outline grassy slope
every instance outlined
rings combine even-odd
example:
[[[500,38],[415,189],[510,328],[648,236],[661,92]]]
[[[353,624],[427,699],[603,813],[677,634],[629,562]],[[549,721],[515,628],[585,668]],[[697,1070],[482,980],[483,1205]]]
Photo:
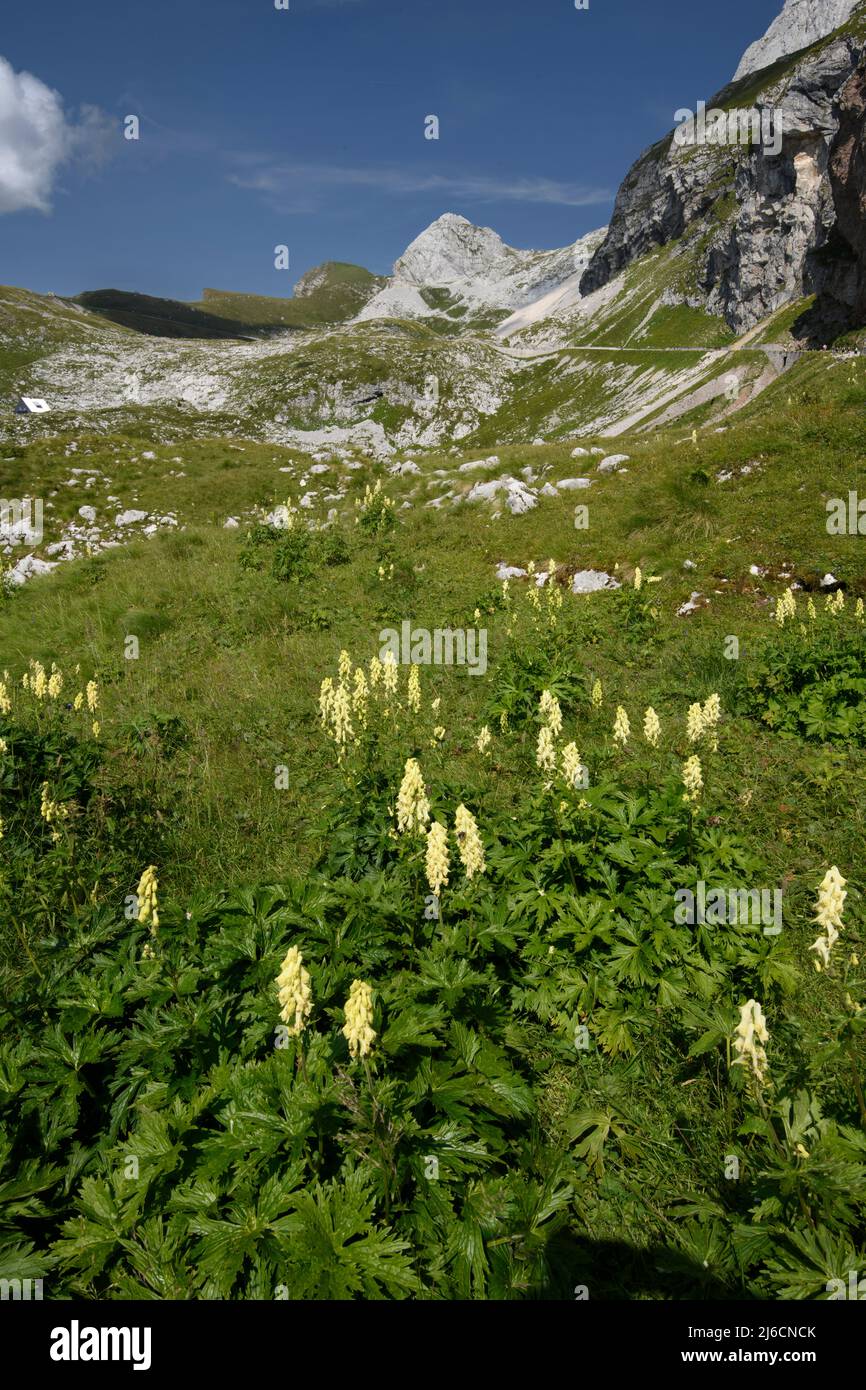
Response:
[[[361,267],[334,262],[321,266],[322,278],[310,293],[294,298],[278,298],[206,288],[201,301],[188,303],[113,289],[83,292],[75,302],[115,323],[154,336],[199,339],[235,338],[259,334],[268,330],[313,328],[343,321],[353,316],[385,282]]]
[[[56,297],[39,295],[16,287],[0,286],[0,395],[8,395],[14,391],[18,374],[53,350],[72,344],[78,344],[85,347],[106,332],[122,332],[121,328],[106,324],[102,319],[83,310],[71,307]]]
[[[791,1029],[822,1016],[827,987],[811,973],[809,912],[814,885],[830,861],[855,880],[866,801],[864,754],[785,740],[730,709],[768,622],[768,597],[782,586],[750,577],[750,564],[831,570],[863,593],[866,569],[857,539],[826,535],[823,500],[850,487],[866,491],[861,445],[866,364],[806,358],[725,430],[692,443],[687,428],[620,441],[631,457],[628,474],[598,479],[588,495],[544,501],[528,516],[494,518],[480,507],[400,512],[390,582],[378,578],[375,548],[347,524],[351,562],[295,586],[238,567],[241,537],[220,527],[224,514],[283,497],[288,451],[251,442],[240,452],[220,440],[175,442],[143,461],[141,438],[80,438],[77,462],[104,468],[125,504],[176,508],[190,529],[64,566],[48,581],[34,580],[0,609],[2,660],[16,679],[29,656],[98,674],[103,683],[102,734],[113,750],[109,777],[132,778],[167,820],[160,876],[164,898],[182,903],[205,886],[278,880],[309,863],[319,849],[309,827],[340,785],[316,715],[321,677],[333,673],[342,646],[361,661],[377,651],[379,630],[409,617],[426,626],[471,625],[478,605],[490,632],[488,677],[472,680],[460,669],[423,672],[425,698],[441,694],[445,744],[424,761],[429,782],[449,777],[493,817],[509,808],[534,771],[531,741],[495,742],[492,777],[473,748],[504,647],[504,617],[491,610],[496,562],[544,561],[659,573],[659,644],[637,658],[612,622],[609,595],[564,599],[583,614],[582,636],[567,648],[573,671],[604,682],[606,706],[596,718],[565,709],[566,727],[591,767],[604,762],[614,704],[624,703],[636,723],[651,702],[668,728],[690,701],[718,689],[727,715],[711,798],[722,829],[736,830],[766,863],[773,882],[786,882],[786,939],[806,982],[786,1003]],[[612,1253],[593,1266],[593,1288],[617,1289],[638,1249],[675,1244],[663,1194],[716,1167],[729,1142],[706,1070],[685,1094],[664,1061],[666,1042],[661,1030],[643,1056],[657,1077],[649,1087],[630,1064],[586,1063],[583,1105],[594,1105],[613,1083],[649,1131],[662,1121],[672,1140],[643,1150],[639,1161],[611,1154],[595,1195],[581,1197],[581,1221]],[[11,483],[63,482],[63,439],[15,450],[8,466]],[[548,1069],[538,1097],[543,1130],[557,1136],[574,1100],[571,1072],[559,1062]],[[567,446],[500,448],[502,468],[514,472],[529,460],[555,478],[575,473]],[[171,756],[158,755],[157,722],[174,717],[189,741]],[[636,749],[623,764],[624,781],[653,778],[655,762]],[[693,588],[711,596],[711,606],[686,620],[674,613]],[[750,475],[719,485],[716,472],[752,461],[761,463]],[[590,502],[590,531],[575,532],[572,515],[575,500]],[[722,646],[730,633],[741,638],[741,662],[725,661]],[[274,791],[274,767],[288,765],[290,793]],[[131,632],[141,640],[138,661],[124,660],[124,640]],[[442,481],[425,476],[414,502],[436,493]],[[350,475],[356,493],[378,471],[372,466]],[[419,481],[387,482],[398,503]],[[434,455],[425,460],[425,473],[460,461]],[[60,493],[56,506],[66,516],[80,497]],[[166,479],[168,468],[184,468],[186,479]],[[854,925],[845,940],[863,949]]]
[[[156,709],[183,717],[194,740],[183,778],[197,789],[177,810],[177,864],[164,872],[181,889],[216,862],[221,875],[239,879],[288,866],[304,853],[305,789],[312,797],[329,761],[316,729],[315,693],[344,645],[360,659],[376,651],[378,629],[407,615],[433,626],[468,618],[494,584],[494,564],[553,557],[580,567],[640,566],[665,576],[659,588],[665,641],[656,664],[635,670],[619,669],[615,633],[606,634],[592,654],[575,652],[576,664],[598,670],[634,705],[653,702],[660,711],[707,686],[729,686],[737,673],[720,656],[723,636],[737,632],[745,645],[768,624],[762,593],[779,591],[750,577],[750,564],[777,567],[788,561],[808,573],[831,571],[862,592],[866,570],[855,538],[827,536],[823,499],[866,485],[859,447],[860,409],[866,365],[806,359],[725,431],[691,442],[686,428],[616,442],[631,458],[629,474],[598,479],[590,493],[546,501],[527,516],[494,520],[480,507],[404,512],[396,544],[397,594],[378,581],[371,548],[358,541],[351,565],[328,572],[327,584],[283,585],[238,569],[239,535],[221,530],[225,516],[282,499],[292,485],[276,470],[296,455],[269,445],[247,444],[242,453],[217,440],[171,444],[144,462],[128,440],[85,439],[74,462],[104,469],[124,506],[175,507],[190,529],[61,567],[49,581],[32,581],[0,611],[0,640],[6,664],[16,669],[31,655],[66,666],[75,658],[112,676],[105,718],[129,721]],[[766,762],[780,788],[807,756],[742,722],[731,742],[733,783]],[[466,746],[458,730],[481,722],[486,683],[438,672],[457,746]],[[7,489],[25,492],[39,479],[59,481],[68,468],[56,443],[42,443],[6,465]],[[516,471],[528,459],[553,479],[577,471],[566,446],[541,448],[501,447],[501,470]],[[289,761],[300,796],[283,800],[270,789],[267,772],[271,759]],[[843,822],[817,821],[811,805],[797,818],[808,842],[836,841]],[[684,622],[673,614],[693,588],[711,596],[711,608]],[[715,473],[752,460],[761,464],[750,476],[718,485]],[[765,805],[756,819],[772,853],[779,851],[770,809]],[[66,520],[84,498],[59,489],[55,515]],[[123,662],[123,639],[128,632],[142,636],[141,661]],[[574,532],[573,503],[590,502],[590,531]],[[349,476],[350,500],[378,470],[371,465]],[[409,479],[387,482],[398,501],[416,485]],[[431,477],[415,503],[442,491],[441,481]],[[590,599],[605,633],[605,594]],[[425,473],[457,460],[430,455]],[[166,478],[169,468],[184,469],[185,479]],[[686,558],[698,567],[683,573]]]
[[[313,328],[343,321],[355,315],[373,294],[383,287],[385,280],[358,266],[346,263],[328,262],[321,269],[324,279],[310,293],[288,299],[254,295],[216,289],[204,289],[202,300],[190,307],[239,321],[257,327]]]

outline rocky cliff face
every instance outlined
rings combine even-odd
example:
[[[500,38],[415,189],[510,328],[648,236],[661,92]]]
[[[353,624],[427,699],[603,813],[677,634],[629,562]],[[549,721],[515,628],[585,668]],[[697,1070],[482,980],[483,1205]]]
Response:
[[[808,272],[819,298],[808,325],[819,336],[828,336],[833,331],[866,324],[866,63],[861,63],[844,87],[839,102],[839,125],[829,153],[828,172],[835,216],[835,220],[825,246],[808,255]]]
[[[744,332],[784,305],[820,288],[814,276],[820,251],[832,258],[837,215],[829,159],[839,133],[842,92],[866,50],[866,22],[862,22],[794,57],[774,64],[757,79],[751,74],[727,86],[708,106],[730,110],[754,110],[774,119],[765,129],[780,134],[757,144],[679,144],[672,134],[647,151],[630,171],[620,189],[608,234],[580,283],[582,295],[598,289],[632,261],[656,247],[681,238],[686,270],[674,298],[722,315],[734,331]]]
[[[860,0],[785,0],[784,8],[770,26],[765,35],[749,47],[741,60],[734,77],[735,81],[777,62],[788,55],[796,53],[831,33],[848,19]]]

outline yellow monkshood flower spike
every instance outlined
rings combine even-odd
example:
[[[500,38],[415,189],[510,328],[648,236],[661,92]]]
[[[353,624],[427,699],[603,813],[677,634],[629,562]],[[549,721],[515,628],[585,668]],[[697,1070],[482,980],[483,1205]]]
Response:
[[[653,707],[648,707],[645,713],[644,722],[644,736],[647,742],[653,747],[657,747],[658,745],[661,733],[661,725],[657,714]]]
[[[420,712],[422,699],[419,668],[414,663],[409,669],[407,689],[407,703],[410,710],[415,713]]]
[[[553,735],[549,726],[543,726],[539,732],[536,753],[536,764],[542,771],[553,772],[556,768],[556,752]]]
[[[578,747],[575,742],[570,742],[563,750],[561,760],[561,772],[563,778],[569,786],[573,788],[577,786],[582,769]]]
[[[765,1050],[763,1045],[769,1041],[769,1034],[761,1007],[757,1001],[749,1000],[741,1009],[741,1016],[733,1040],[733,1048],[736,1055],[731,1065],[747,1065],[759,1085],[764,1083],[768,1066]]]
[[[817,971],[829,968],[832,950],[838,940],[842,925],[842,914],[847,893],[845,889],[846,882],[834,864],[826,873],[819,888],[819,895],[816,905],[815,921],[826,931],[826,936],[819,936],[809,949],[816,952],[819,959],[814,962]]]
[[[391,651],[387,651],[382,666],[382,677],[384,689],[387,695],[392,695],[396,694],[398,686],[398,669],[395,657]]]
[[[562,718],[560,705],[558,700],[550,691],[544,690],[540,700],[540,711],[542,718],[553,735],[559,735],[562,730]]]
[[[687,735],[689,742],[695,743],[701,738],[704,728],[704,719],[703,708],[700,703],[693,703],[689,708],[687,718]]]
[[[777,601],[775,611],[775,619],[779,626],[783,626],[787,620],[795,618],[797,610],[796,605],[796,600],[792,590],[789,587],[785,592]]]
[[[597,679],[593,685],[591,695],[591,703],[593,708],[597,709],[601,707],[603,700],[603,691],[601,681]]]
[[[142,874],[137,890],[138,906],[138,922],[143,923],[150,922],[151,930],[154,935],[159,926],[158,906],[157,897],[158,883],[156,866],[150,865]]]
[[[835,864],[826,873],[819,887],[819,895],[816,905],[815,921],[824,928],[831,926],[838,930],[842,929],[842,914],[847,893],[845,889],[846,881],[841,875]]]
[[[353,1060],[366,1057],[369,1053],[377,1035],[372,1027],[373,1016],[372,989],[368,984],[356,979],[351,986],[350,994],[345,1006],[345,1024],[341,1031],[348,1041],[350,1056]]]
[[[717,751],[718,745],[717,729],[721,716],[721,702],[718,693],[713,693],[707,699],[702,709],[703,727],[703,732],[707,739],[711,751]]]
[[[402,833],[423,833],[430,818],[430,808],[420,767],[416,759],[410,758],[405,765],[404,774],[397,798],[397,830]]]
[[[302,954],[297,947],[290,947],[284,959],[276,981],[281,1008],[280,1017],[291,1036],[299,1036],[303,1032],[312,1009],[312,996],[310,975],[304,967]]]
[[[471,880],[476,874],[484,873],[486,868],[484,849],[474,816],[462,803],[457,809],[455,815],[455,831],[458,843],[460,856],[467,879]]]
[[[48,825],[53,825],[59,821],[65,821],[69,816],[69,809],[65,804],[58,802],[51,798],[49,791],[49,784],[46,780],[41,786],[41,815]],[[54,831],[54,839],[59,838],[58,832]]]
[[[446,827],[435,820],[427,832],[427,842],[425,864],[426,877],[432,892],[438,896],[442,888],[448,881],[450,864],[448,846],[448,835]]]
[[[686,790],[683,800],[694,802],[698,800],[704,785],[700,761],[697,756],[692,755],[684,764],[682,772],[682,780]]]
[[[613,735],[614,741],[622,744],[623,748],[627,744],[630,733],[630,723],[626,711],[622,706],[618,706],[616,711]]]

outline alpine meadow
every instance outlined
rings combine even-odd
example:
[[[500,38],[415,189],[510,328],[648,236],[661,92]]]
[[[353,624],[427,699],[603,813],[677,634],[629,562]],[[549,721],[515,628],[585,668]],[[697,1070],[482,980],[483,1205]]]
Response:
[[[0,251],[0,423],[0,1296],[80,1304],[347,1300],[694,1303],[689,1319],[720,1327],[720,1306],[866,1298],[866,0],[771,0],[677,22],[674,0],[487,4],[241,0],[185,5],[126,16],[105,0],[45,4],[57,32],[14,4],[0,60]],[[602,113],[545,144],[541,132],[590,108],[579,89],[619,53],[631,91],[656,19],[669,56],[617,124]],[[329,53],[344,137],[325,91],[297,117],[275,76],[312,96]]]

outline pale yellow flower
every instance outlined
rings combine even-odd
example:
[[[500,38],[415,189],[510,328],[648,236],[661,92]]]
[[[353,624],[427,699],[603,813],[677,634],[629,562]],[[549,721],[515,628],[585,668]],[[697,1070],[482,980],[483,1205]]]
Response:
[[[833,926],[840,931],[842,927],[842,914],[847,893],[845,889],[846,881],[841,875],[835,864],[826,873],[819,887],[819,895],[816,905],[816,913],[815,920],[823,927]]]
[[[91,679],[87,684],[86,689],[86,693],[88,708],[91,713],[95,713],[99,706],[99,695],[97,683]]]
[[[351,986],[350,994],[345,1006],[345,1024],[341,1031],[348,1042],[351,1059],[363,1058],[368,1055],[377,1035],[372,1027],[373,1016],[372,990],[369,985],[356,979]]]
[[[540,712],[547,726],[553,735],[559,735],[562,730],[562,716],[559,701],[549,690],[543,690],[540,702]]]
[[[500,716],[500,730],[503,735],[509,731],[509,720],[507,711],[503,710]]]
[[[53,825],[59,821],[65,821],[69,816],[69,808],[63,803],[58,802],[52,799],[49,793],[49,785],[47,781],[42,784],[41,793],[41,815],[48,825]],[[56,830],[53,838],[59,838]]]
[[[591,695],[591,703],[593,708],[597,709],[601,707],[603,700],[603,692],[601,680],[596,679],[593,685]]]
[[[334,685],[331,677],[326,677],[321,681],[319,700],[319,705],[321,721],[325,728],[329,724],[334,694]]]
[[[430,818],[430,807],[419,764],[415,759],[411,758],[406,761],[403,779],[399,791],[397,801],[397,830],[402,833],[422,833]]]
[[[581,779],[583,769],[578,748],[575,742],[571,742],[563,749],[560,764],[562,777],[570,787],[576,787]]]
[[[549,726],[545,725],[539,730],[536,753],[536,765],[544,771],[553,772],[556,768],[556,750],[553,735]]]
[[[616,711],[613,734],[614,741],[619,742],[624,748],[627,743],[631,732],[629,719],[625,710],[622,706],[618,706]]]
[[[396,660],[392,652],[387,651],[382,664],[382,673],[384,689],[387,695],[392,695],[396,694],[398,685],[398,669]]]
[[[479,753],[483,755],[488,751],[492,738],[489,727],[486,725],[482,727],[476,741],[476,747]]]
[[[47,687],[48,698],[55,699],[60,695],[63,685],[63,677],[59,670],[54,670],[48,680]]]
[[[428,829],[425,865],[427,880],[432,892],[438,896],[443,886],[448,883],[449,867],[448,836],[446,827],[435,820]]]
[[[92,726],[92,733],[94,738],[99,738],[100,734],[101,726],[99,721],[93,721]]]
[[[159,927],[158,904],[158,883],[156,866],[150,865],[142,874],[137,890],[138,908],[138,922],[143,923],[150,922],[151,931],[154,935]]]
[[[6,682],[0,682],[0,714],[7,715],[10,713],[12,707],[8,692]]]
[[[779,626],[783,626],[788,619],[793,619],[796,615],[796,600],[793,591],[789,587],[781,597],[777,600],[775,612],[775,619]]]
[[[74,711],[80,711],[83,707],[85,698],[83,692],[78,692],[75,697],[73,704]]]
[[[341,753],[344,746],[350,739],[354,739],[354,730],[351,720],[351,711],[349,691],[345,685],[340,684],[334,692],[330,707],[331,729],[331,734]]]
[[[816,952],[820,959],[814,962],[816,970],[820,972],[829,967],[832,950],[839,938],[839,932],[830,924],[826,929],[827,935],[818,937],[809,949]]]
[[[455,830],[461,859],[467,879],[471,880],[477,874],[485,872],[486,864],[484,850],[475,819],[471,812],[462,803],[457,809],[455,815]]]
[[[704,728],[704,719],[703,708],[700,703],[693,703],[689,708],[687,718],[687,735],[689,742],[695,743],[701,738]]]
[[[703,719],[703,732],[708,742],[711,751],[717,751],[718,745],[717,729],[721,716],[721,705],[720,698],[717,693],[713,693],[707,699],[703,707],[702,715]]]
[[[704,785],[700,761],[697,756],[693,755],[684,764],[682,772],[682,779],[686,792],[683,799],[687,801],[696,802],[699,798]]]
[[[636,567],[634,574],[634,587],[635,591],[640,591],[643,577],[640,567]]]
[[[866,619],[866,613],[864,613],[864,602],[863,598],[858,598],[855,607],[855,618],[859,623],[863,624]]]
[[[644,720],[644,736],[647,742],[653,747],[657,747],[659,743],[661,732],[661,725],[657,714],[653,707],[648,707],[645,713]]]
[[[304,967],[302,954],[297,947],[290,947],[284,959],[276,982],[278,989],[278,997],[281,1007],[280,1018],[287,1027],[290,1036],[300,1036],[312,1011],[312,996],[310,975]]]
[[[814,602],[810,595],[807,599],[807,614],[810,622],[816,622],[817,614]]]
[[[383,676],[383,668],[382,663],[377,656],[373,656],[369,663],[370,685],[373,690],[377,688]]]
[[[741,1009],[741,1017],[733,1038],[733,1048],[736,1055],[731,1065],[742,1065],[750,1067],[756,1081],[760,1086],[764,1082],[768,1065],[764,1046],[769,1040],[769,1034],[761,1007],[757,1001],[749,1000]]]
[[[413,664],[409,668],[407,687],[407,704],[410,710],[416,713],[420,712],[421,704],[421,694],[420,675],[418,666]]]

